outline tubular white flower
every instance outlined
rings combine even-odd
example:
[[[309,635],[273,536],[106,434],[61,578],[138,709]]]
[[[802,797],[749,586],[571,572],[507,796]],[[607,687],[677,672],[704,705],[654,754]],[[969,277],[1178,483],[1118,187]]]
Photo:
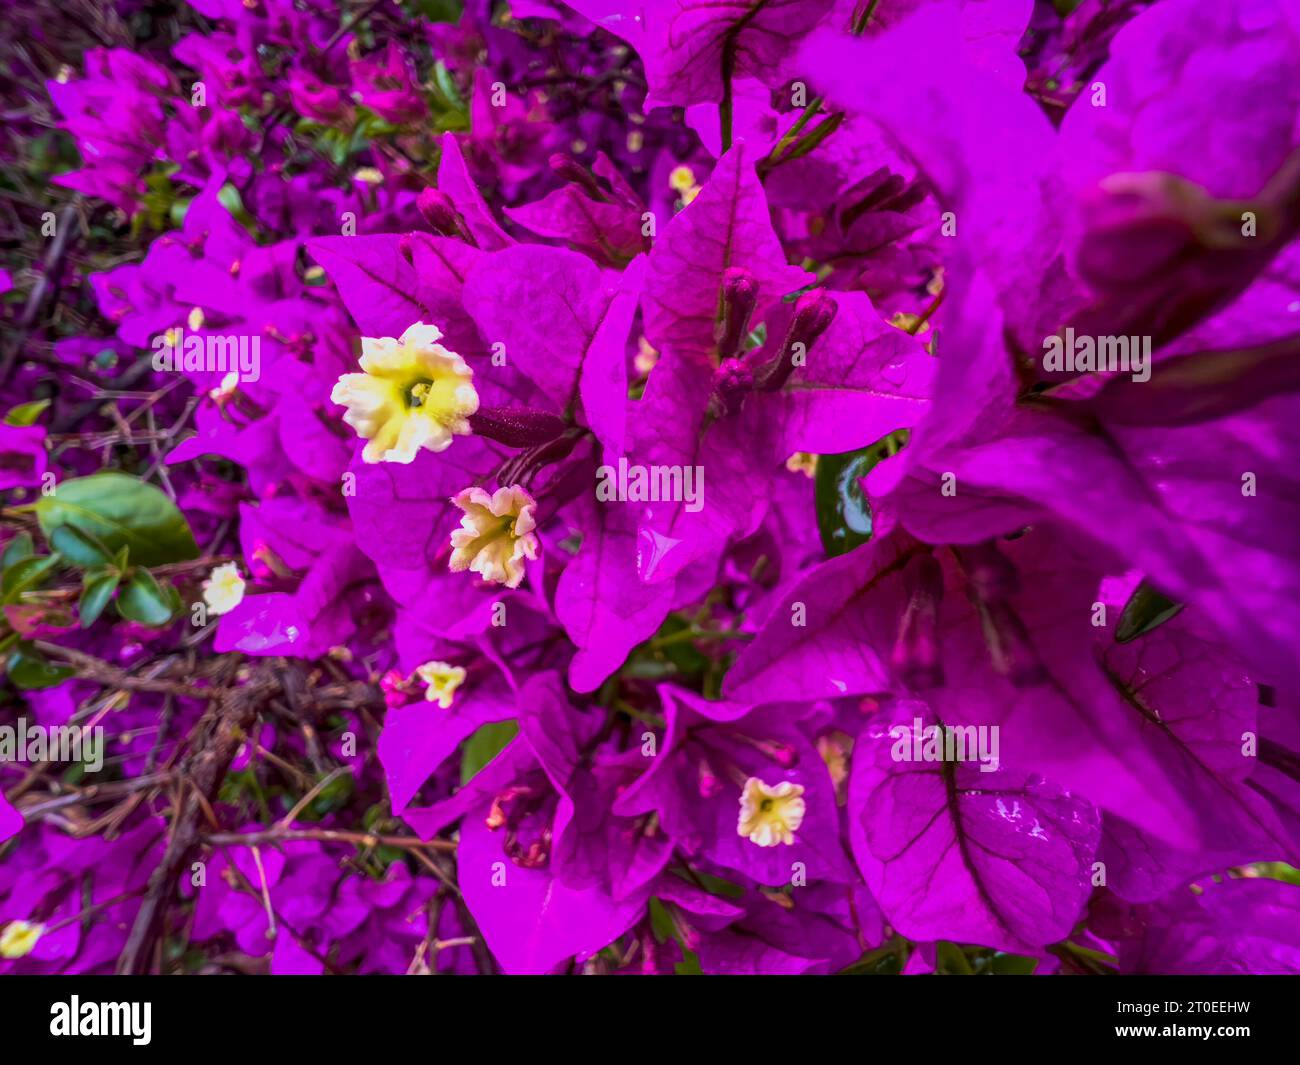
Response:
[[[535,500],[518,485],[500,488],[490,496],[482,487],[467,488],[453,497],[452,502],[464,511],[460,528],[453,531],[451,536],[452,554],[448,565],[456,573],[467,569],[479,574],[487,581],[515,588],[522,582],[525,572],[524,561],[538,558],[539,541],[535,533]]]
[[[795,833],[801,825],[806,809],[803,786],[785,780],[773,788],[756,777],[749,777],[745,782],[740,801],[740,813],[737,832],[759,846],[767,847],[793,843]]]
[[[464,668],[455,666],[443,661],[430,661],[416,668],[416,674],[426,685],[426,700],[437,702],[442,709],[449,709],[453,702],[455,693],[465,679],[467,673]]]
[[[411,463],[421,448],[439,452],[450,446],[453,436],[470,433],[468,418],[478,410],[479,398],[472,382],[473,374],[463,357],[441,346],[442,332],[434,325],[416,322],[399,337],[363,338],[360,365],[362,372],[342,375],[331,392],[331,400],[348,408],[343,420],[368,441],[362,456],[366,463],[392,462]]]

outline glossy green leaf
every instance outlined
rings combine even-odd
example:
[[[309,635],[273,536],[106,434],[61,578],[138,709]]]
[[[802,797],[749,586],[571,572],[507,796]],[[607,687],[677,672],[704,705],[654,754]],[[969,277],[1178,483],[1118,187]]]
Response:
[[[57,552],[47,556],[33,556],[22,559],[4,570],[3,575],[0,579],[0,595],[6,603],[16,602],[24,592],[37,588],[61,560]]]
[[[117,599],[117,611],[125,618],[155,627],[167,624],[175,615],[181,606],[179,596],[173,587],[161,584],[146,570],[138,568],[132,572]]]
[[[867,542],[872,535],[872,514],[859,481],[876,463],[877,458],[873,448],[843,454],[818,456],[815,480],[815,504],[818,527],[824,549],[829,557],[842,555]]]
[[[897,453],[906,442],[910,433],[906,430],[899,430],[866,447],[852,452],[818,456],[814,495],[819,534],[828,557],[842,555],[867,542],[872,536],[873,521],[869,503],[860,482],[880,461]]]
[[[7,673],[10,680],[16,687],[27,690],[48,688],[63,682],[76,672],[67,666],[57,666],[40,654],[31,644],[20,643],[10,655],[7,664]]]
[[[50,538],[51,544],[70,564],[84,568],[93,568],[105,566],[112,562],[112,552],[92,533],[71,524],[66,524],[55,528]]]
[[[120,575],[111,569],[85,574],[78,608],[81,627],[88,628],[97,620],[112,597],[119,584]]]
[[[98,538],[111,552],[127,546],[133,561],[139,565],[154,566],[196,558],[198,549],[188,523],[173,501],[157,488],[129,475],[110,471],[61,482],[53,495],[42,498],[34,507],[43,532],[49,539],[60,525],[74,525]]]
[[[6,569],[15,563],[34,554],[34,542],[32,536],[26,532],[21,532],[6,545],[3,556],[0,556],[0,570]]]

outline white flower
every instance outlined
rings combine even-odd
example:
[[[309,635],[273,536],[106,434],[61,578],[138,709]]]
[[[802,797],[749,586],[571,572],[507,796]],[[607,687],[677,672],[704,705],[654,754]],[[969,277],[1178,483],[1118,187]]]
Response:
[[[737,832],[762,847],[793,843],[795,833],[801,825],[806,809],[803,786],[785,780],[773,788],[754,776],[746,780],[740,800],[741,808]]]
[[[203,598],[210,612],[218,615],[227,613],[239,605],[244,595],[245,583],[235,563],[226,563],[213,569],[208,579],[203,582]]]
[[[443,661],[430,661],[418,667],[415,674],[426,684],[426,700],[437,702],[442,709],[449,709],[453,702],[454,694],[466,678],[466,670],[462,667],[453,666]]]
[[[453,531],[451,537],[453,550],[449,565],[453,573],[469,569],[480,574],[485,580],[515,588],[522,582],[525,571],[523,559],[533,560],[537,558],[539,542],[534,530],[536,526],[534,511],[536,504],[532,497],[518,485],[500,488],[490,497],[482,487],[466,488],[451,500],[464,511],[460,528]]]
[[[366,463],[392,462],[411,463],[421,447],[438,453],[451,445],[453,435],[469,434],[468,417],[476,412],[480,402],[472,381],[473,373],[462,357],[439,344],[443,333],[435,326],[416,322],[398,338],[362,338],[361,372],[342,375],[331,392],[331,400],[348,408],[344,418],[367,443],[362,456]]]
[[[229,398],[235,391],[239,383],[239,372],[231,369],[222,379],[219,385],[209,390],[209,397],[220,404]]]
[[[29,954],[45,931],[45,925],[21,920],[15,920],[8,923],[0,933],[0,957],[7,959],[16,959],[24,957]]]

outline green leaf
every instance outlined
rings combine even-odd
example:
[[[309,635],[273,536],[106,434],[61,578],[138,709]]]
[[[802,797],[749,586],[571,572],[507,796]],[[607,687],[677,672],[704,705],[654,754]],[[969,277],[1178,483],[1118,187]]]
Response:
[[[1290,884],[1300,886],[1300,870],[1284,862],[1275,861],[1256,863],[1251,867],[1256,875],[1262,878],[1280,880]]]
[[[305,821],[317,821],[329,814],[346,806],[354,792],[354,779],[352,774],[349,772],[340,774],[328,783],[313,799],[298,816]]]
[[[858,480],[876,464],[878,458],[871,447],[859,451],[836,455],[818,456],[815,478],[815,505],[819,534],[828,557],[843,555],[871,539],[873,524],[871,510]]]
[[[0,556],[0,570],[6,569],[15,563],[34,554],[34,544],[32,536],[26,532],[21,532],[6,545],[3,556]]]
[[[483,725],[465,742],[462,753],[461,774],[462,787],[488,764],[518,734],[518,722],[512,719],[499,722],[494,722]]]
[[[660,899],[651,897],[648,908],[651,921],[652,932],[660,944],[672,940],[677,942],[682,952],[683,960],[675,964],[674,971],[676,975],[703,975],[697,954],[688,949],[675,922]]]
[[[958,945],[945,941],[939,941],[936,945],[936,972],[941,975],[974,975],[974,971],[964,951]]]
[[[995,975],[1032,975],[1038,964],[1038,958],[998,952],[991,959],[988,966],[988,971]]]
[[[453,77],[444,62],[440,60],[434,66],[434,75],[435,83],[439,91],[453,107],[459,110],[465,110],[465,106]]]
[[[72,525],[95,536],[112,552],[126,546],[137,564],[151,567],[198,557],[198,549],[188,524],[174,502],[158,489],[136,478],[115,471],[106,471],[88,477],[69,480],[59,484],[53,495],[44,497],[34,505],[42,529],[48,540],[59,526]]]
[[[73,675],[75,671],[69,667],[56,666],[43,657],[31,644],[23,642],[13,651],[8,660],[7,671],[9,679],[16,687],[27,690],[48,688],[58,684]]]
[[[896,453],[907,442],[908,430],[899,430],[864,448],[852,452],[818,456],[815,478],[815,508],[820,536],[828,558],[842,555],[867,542],[872,536],[873,522],[870,507],[859,481],[882,460]]]
[[[55,528],[50,539],[51,544],[71,565],[86,568],[96,568],[108,565],[113,559],[112,553],[94,534],[83,530],[74,525],[68,524]]]
[[[51,400],[47,398],[21,404],[11,408],[3,418],[6,425],[21,427],[28,427],[34,425],[41,413],[50,406]]]
[[[651,921],[652,932],[659,943],[663,943],[675,937],[676,929],[672,920],[661,900],[656,897],[651,897],[648,901],[648,911]]]
[[[697,883],[711,894],[735,900],[741,898],[745,893],[745,888],[739,884],[695,869],[693,877],[688,877],[679,869],[671,870],[680,877]]]
[[[243,202],[239,190],[232,184],[227,183],[221,187],[217,195],[218,201],[236,221],[252,236],[257,237],[257,222],[248,211]]]
[[[103,570],[85,574],[78,608],[81,627],[88,628],[97,620],[112,597],[119,584],[120,574],[112,570]]]
[[[6,603],[17,602],[23,593],[39,586],[47,575],[56,567],[60,559],[58,552],[47,556],[33,556],[22,559],[5,570],[0,581],[0,595]]]
[[[463,9],[463,0],[412,0],[411,6],[416,13],[433,22],[442,22],[455,23],[459,18]]]
[[[244,210],[242,199],[237,188],[231,184],[225,184],[218,191],[217,197],[218,201],[232,216],[236,216],[240,211]]]
[[[683,948],[684,960],[675,963],[674,970],[675,975],[704,975],[698,956],[695,952]]]
[[[793,148],[776,161],[776,165],[800,158],[809,154],[827,139],[843,123],[845,115],[842,111],[831,115],[796,143]]]
[[[841,971],[841,975],[899,975],[903,967],[903,962],[898,945],[895,941],[887,941],[884,945],[866,953],[863,957]]]
[[[163,586],[145,569],[136,568],[118,597],[117,604],[118,612],[125,618],[150,626],[159,627],[168,623],[180,609],[179,595],[170,584]]]
[[[689,675],[703,673],[711,660],[700,651],[694,639],[690,620],[677,613],[668,616],[654,637],[645,648],[652,656],[655,645],[680,674]]]
[[[1121,643],[1129,642],[1152,630],[1181,611],[1184,605],[1163,595],[1144,579],[1133,592],[1123,609],[1116,630],[1115,640]]]

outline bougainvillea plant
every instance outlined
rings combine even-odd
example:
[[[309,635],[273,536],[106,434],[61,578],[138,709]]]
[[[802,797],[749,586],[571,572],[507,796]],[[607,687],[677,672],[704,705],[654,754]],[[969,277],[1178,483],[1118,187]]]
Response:
[[[0,13],[0,489],[0,973],[1300,973],[1300,686],[1300,6],[1290,0],[183,0],[37,3]]]

